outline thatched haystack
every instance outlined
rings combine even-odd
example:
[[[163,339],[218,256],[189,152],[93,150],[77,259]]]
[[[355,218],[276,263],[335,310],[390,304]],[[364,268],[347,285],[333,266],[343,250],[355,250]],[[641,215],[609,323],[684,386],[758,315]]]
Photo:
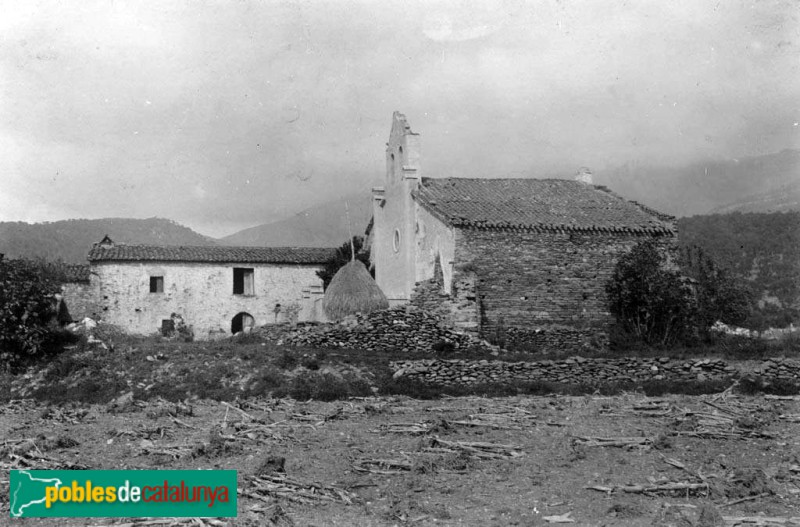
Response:
[[[323,307],[326,315],[332,320],[340,320],[345,317],[359,312],[365,314],[375,311],[388,308],[389,304],[386,297],[361,261],[354,260],[341,267],[334,276],[325,292]]]

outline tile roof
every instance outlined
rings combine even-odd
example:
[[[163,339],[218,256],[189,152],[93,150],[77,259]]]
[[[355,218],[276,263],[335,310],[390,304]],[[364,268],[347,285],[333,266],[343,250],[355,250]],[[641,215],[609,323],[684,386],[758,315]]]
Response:
[[[164,246],[116,244],[102,247],[98,244],[91,249],[88,255],[89,262],[118,261],[201,262],[228,263],[261,263],[284,264],[320,264],[329,260],[335,254],[336,248],[286,247],[240,247],[218,246]]]
[[[71,283],[90,282],[90,265],[72,264],[64,266],[64,278],[67,283]]]
[[[526,230],[554,230],[600,232],[627,232],[674,235],[673,217],[658,212],[620,197],[604,188],[571,180],[551,179],[511,179],[423,178],[420,186],[414,193],[415,199],[434,215],[451,225],[464,228]]]

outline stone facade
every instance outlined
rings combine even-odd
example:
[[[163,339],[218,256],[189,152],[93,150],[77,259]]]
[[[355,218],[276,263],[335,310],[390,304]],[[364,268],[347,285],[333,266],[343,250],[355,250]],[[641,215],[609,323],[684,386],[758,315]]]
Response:
[[[71,282],[67,283],[62,286],[62,295],[68,311],[73,321],[79,321],[87,317],[94,319],[99,318],[101,310],[98,300],[99,298],[97,288],[89,281],[84,282]]]
[[[608,311],[605,287],[619,258],[644,238],[640,235],[607,233],[527,232],[469,229],[459,229],[457,235],[456,261],[477,273],[483,336],[492,340],[507,328],[518,328],[511,336],[501,335],[507,346],[530,340],[545,343],[544,337],[553,335],[572,345],[581,343],[606,330],[613,319]],[[665,250],[673,245],[674,237],[662,237]]]
[[[172,313],[180,314],[198,339],[212,338],[216,335],[231,335],[234,317],[243,312],[251,316],[255,325],[286,321],[287,317],[296,316],[300,321],[318,319],[321,313],[321,294],[312,299],[309,290],[311,285],[317,285],[321,293],[321,281],[316,275],[319,266],[310,265],[234,264],[223,264],[180,262],[98,262],[93,265],[96,280],[102,321],[120,326],[133,334],[153,334],[161,329],[163,320],[169,319]],[[234,294],[234,268],[253,269],[253,294]],[[163,277],[163,292],[151,292],[151,277]]]
[[[515,347],[548,347],[602,346],[611,318],[606,305],[605,286],[619,257],[645,238],[658,240],[667,251],[676,239],[674,219],[616,195],[604,187],[592,185],[589,169],[582,169],[575,180],[522,178],[510,179],[422,178],[419,135],[412,131],[404,115],[394,112],[387,150],[385,186],[373,189],[374,207],[371,249],[377,283],[393,305],[410,302],[438,315],[448,324]]]
[[[481,334],[481,316],[480,305],[476,288],[478,279],[475,273],[465,272],[457,273],[455,279],[451,280],[449,292],[445,291],[445,282],[438,259],[433,270],[434,278],[417,283],[411,298],[410,304],[438,317],[444,325],[476,337]]]

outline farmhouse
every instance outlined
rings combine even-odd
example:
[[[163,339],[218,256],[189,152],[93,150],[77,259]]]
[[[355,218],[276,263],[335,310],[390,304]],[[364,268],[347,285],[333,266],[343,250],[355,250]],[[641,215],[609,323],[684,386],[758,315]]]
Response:
[[[613,320],[606,307],[605,286],[619,257],[641,240],[651,239],[668,249],[676,241],[675,219],[620,197],[604,187],[592,185],[590,171],[582,169],[575,180],[555,179],[504,179],[424,178],[420,158],[420,135],[412,131],[403,114],[395,112],[386,153],[386,172],[384,186],[373,189],[372,259],[378,284],[393,305],[412,302],[442,315],[451,325],[491,338],[502,333],[502,338],[537,339],[550,337],[565,346],[583,342],[604,332]]]
[[[97,300],[96,308],[103,321],[117,325],[132,333],[150,334],[172,326],[174,314],[179,315],[193,330],[196,338],[203,339],[235,333],[257,325],[288,320],[306,321],[323,319],[321,301],[323,297],[322,281],[315,273],[333,255],[334,249],[318,248],[149,246],[118,244],[106,237],[91,249],[88,255],[91,277],[91,287]]]

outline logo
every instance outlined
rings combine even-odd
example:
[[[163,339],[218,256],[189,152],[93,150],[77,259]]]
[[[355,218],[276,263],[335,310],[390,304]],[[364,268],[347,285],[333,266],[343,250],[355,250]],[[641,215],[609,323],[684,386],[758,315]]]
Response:
[[[235,517],[237,513],[237,472],[231,470],[12,470],[10,476],[10,517]]]

